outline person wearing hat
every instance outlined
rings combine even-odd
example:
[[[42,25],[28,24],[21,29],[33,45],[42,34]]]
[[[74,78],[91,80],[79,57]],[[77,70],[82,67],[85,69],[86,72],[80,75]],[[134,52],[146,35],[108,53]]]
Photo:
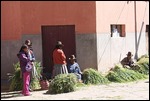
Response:
[[[54,66],[53,69],[52,78],[53,78],[59,74],[68,74],[68,72],[66,64],[67,64],[66,61],[66,57],[62,49],[64,45],[63,45],[61,41],[57,41],[56,46],[53,52],[53,62]]]
[[[124,67],[126,65],[131,67],[134,66],[134,62],[132,58],[132,56],[133,56],[131,52],[128,52],[127,55],[128,56],[124,58],[121,62],[121,63]]]
[[[81,81],[82,83],[81,77],[82,79],[82,73],[80,69],[79,64],[74,60],[76,60],[75,55],[71,55],[69,59],[70,60],[70,64],[68,66],[69,73],[74,73],[77,77],[80,83]]]

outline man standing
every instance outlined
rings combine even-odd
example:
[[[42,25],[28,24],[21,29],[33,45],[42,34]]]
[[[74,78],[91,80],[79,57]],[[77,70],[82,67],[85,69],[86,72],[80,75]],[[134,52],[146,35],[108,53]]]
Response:
[[[53,62],[54,66],[53,71],[53,77],[57,76],[59,74],[68,74],[68,72],[66,64],[66,57],[62,49],[63,45],[64,46],[61,41],[57,41],[56,46],[53,52]]]

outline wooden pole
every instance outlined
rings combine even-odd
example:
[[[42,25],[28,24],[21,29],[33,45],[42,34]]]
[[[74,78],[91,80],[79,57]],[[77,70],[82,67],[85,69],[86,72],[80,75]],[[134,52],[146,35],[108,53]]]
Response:
[[[135,19],[135,57],[134,57],[137,61],[138,57],[137,46],[137,26],[136,13],[136,1],[134,1],[134,7]]]

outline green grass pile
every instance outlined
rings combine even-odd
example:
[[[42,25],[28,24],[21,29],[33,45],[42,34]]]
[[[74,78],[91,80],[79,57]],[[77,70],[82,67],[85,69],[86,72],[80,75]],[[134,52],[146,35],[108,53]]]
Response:
[[[50,83],[49,88],[49,89],[48,93],[55,94],[62,93],[66,93],[71,92],[76,90],[77,80],[77,78],[75,74],[71,73],[69,74],[60,74],[56,76],[55,77]]]
[[[83,83],[88,84],[108,84],[109,82],[110,81],[106,78],[104,77],[106,76],[104,76],[99,72],[98,71],[91,68],[87,69],[86,68],[83,72]]]
[[[13,75],[12,74],[12,78],[11,76],[9,80],[11,81],[11,83],[9,89],[11,91],[18,91],[22,89],[23,84],[23,80],[24,79],[20,78],[20,69],[19,65],[20,67],[19,63],[20,62],[17,63],[14,65],[15,69],[15,71]]]
[[[149,58],[149,55],[146,54],[141,56],[136,60],[138,61],[143,58]]]
[[[144,79],[148,77],[146,76],[145,75],[140,73],[133,70],[128,69],[126,68],[122,68],[124,67],[120,64],[118,64],[114,67],[115,68],[110,71],[109,72],[106,76],[108,79],[109,80],[112,82],[117,82],[121,83],[135,81],[140,79]]]
[[[17,91],[22,90],[23,84],[23,77],[21,77],[21,75],[20,71],[21,71],[19,62],[17,62],[17,63],[13,65],[15,71],[14,72],[14,73],[9,79],[11,82],[9,89],[11,91]],[[31,89],[36,90],[34,89],[39,89],[40,87],[39,81],[35,78],[31,78]],[[41,71],[41,67],[40,62],[35,62],[35,66],[38,74],[40,76]]]
[[[144,56],[141,56],[138,60],[136,64],[137,64],[138,69],[135,70],[139,72],[140,72],[140,73],[148,75],[149,73],[149,57],[146,55],[142,55]]]

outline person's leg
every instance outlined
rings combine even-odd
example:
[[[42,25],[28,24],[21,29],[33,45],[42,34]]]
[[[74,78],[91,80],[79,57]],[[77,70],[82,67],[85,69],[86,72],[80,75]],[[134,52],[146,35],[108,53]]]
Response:
[[[56,65],[54,65],[52,73],[52,80],[56,75]]]
[[[74,75],[76,75],[79,82],[81,83],[82,82],[81,78],[81,74],[74,73],[76,74]]]
[[[56,64],[54,65],[53,74],[52,73],[53,76],[51,77],[55,78],[55,76],[59,75],[57,74],[62,74],[62,65]]]
[[[29,72],[25,72],[24,74],[23,72],[23,80],[24,78],[23,82],[24,80],[23,85],[23,95],[27,96],[30,95],[29,88],[30,77],[30,73]]]
[[[62,66],[62,71],[61,69],[62,73],[60,74],[68,74],[68,70],[66,65],[64,63]]]
[[[22,79],[23,85],[22,90],[22,94],[24,94],[24,84],[25,80],[24,77],[24,73],[22,73],[22,77],[23,81]]]
[[[83,74],[81,74],[81,80],[83,80]]]
[[[31,85],[31,79],[33,79],[33,69],[30,73],[30,77],[29,84],[29,91],[34,91],[30,88],[32,88]]]
[[[23,86],[22,93],[24,96],[25,90],[25,75],[26,74],[22,73],[23,81]]]

